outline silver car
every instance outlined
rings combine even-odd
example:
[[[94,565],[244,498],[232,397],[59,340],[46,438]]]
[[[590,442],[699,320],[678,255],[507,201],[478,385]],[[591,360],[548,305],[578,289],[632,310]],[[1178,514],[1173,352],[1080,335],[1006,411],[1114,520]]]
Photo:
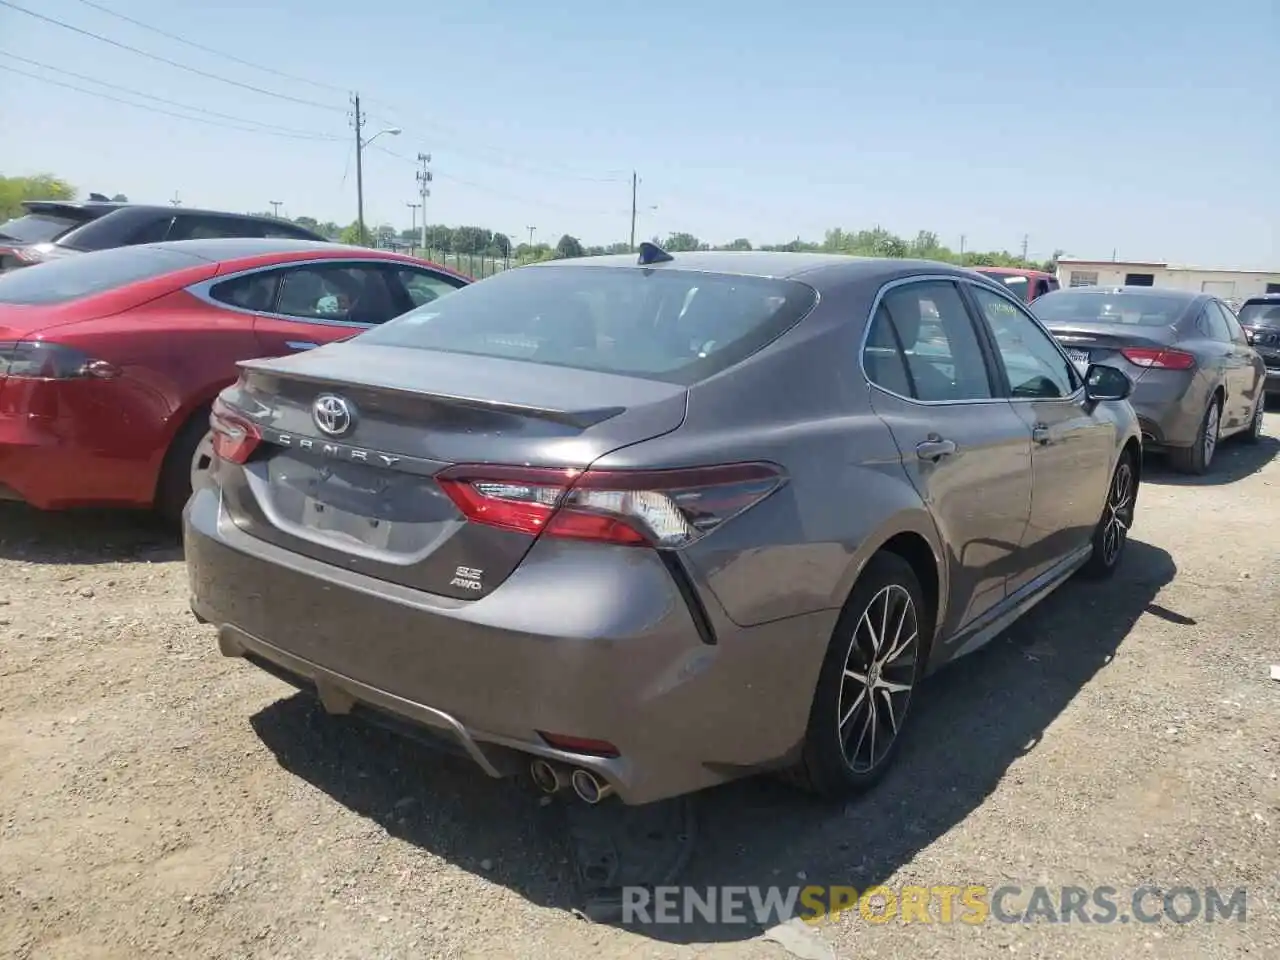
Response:
[[[839,795],[870,786],[895,758],[922,676],[983,645],[1077,571],[1105,578],[1122,559],[1142,471],[1140,437],[1124,373],[1101,365],[1083,374],[1009,290],[967,271],[936,263],[780,253],[666,253],[646,243],[637,257],[602,257],[522,267],[452,293],[358,337],[292,357],[248,362],[212,412],[216,465],[185,507],[185,541],[194,613],[217,626],[220,648],[315,693],[328,711],[359,714],[437,737],[495,776],[527,771],[548,792],[570,787],[583,801],[653,802],[761,771],[785,771],[822,794]]]
[[[1209,471],[1220,440],[1238,434],[1255,442],[1261,435],[1265,406],[1266,366],[1232,311],[1210,294],[1144,287],[1083,287],[1056,291],[1036,300],[1031,309],[1077,361],[1105,363],[1126,371],[1135,383],[1131,401],[1137,411],[1147,447],[1166,452],[1175,468],[1194,475]]]

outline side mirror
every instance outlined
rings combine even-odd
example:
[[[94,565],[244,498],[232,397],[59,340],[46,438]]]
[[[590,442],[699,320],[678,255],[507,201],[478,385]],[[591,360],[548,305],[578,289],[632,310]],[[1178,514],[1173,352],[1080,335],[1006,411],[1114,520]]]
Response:
[[[1085,388],[1086,396],[1091,402],[1118,401],[1127,399],[1133,391],[1133,382],[1125,372],[1117,368],[1100,364],[1091,364],[1087,370],[1085,378]]]

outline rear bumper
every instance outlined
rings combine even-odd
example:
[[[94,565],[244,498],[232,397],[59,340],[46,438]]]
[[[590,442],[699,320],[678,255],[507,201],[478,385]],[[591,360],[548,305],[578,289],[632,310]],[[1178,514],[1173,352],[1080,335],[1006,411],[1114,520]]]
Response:
[[[184,527],[193,612],[218,627],[221,652],[300,679],[335,713],[361,706],[444,736],[493,777],[520,772],[534,755],[592,770],[611,783],[623,801],[634,805],[682,794],[795,760],[804,735],[814,686],[837,611],[825,611],[747,629],[733,626],[718,610],[710,613],[718,630],[715,645],[704,643],[671,576],[655,554],[632,548],[542,541],[501,587],[480,601],[458,601],[413,590],[328,565],[251,538],[232,524],[221,509],[217,489],[198,490],[187,506]],[[615,758],[587,756],[550,747],[539,732],[608,741],[620,750]]]
[[[1146,371],[1136,384],[1129,401],[1137,414],[1145,443],[1160,446],[1186,447],[1195,443],[1205,411],[1205,398],[1197,388],[1200,381],[1185,375],[1167,375],[1160,371]]]

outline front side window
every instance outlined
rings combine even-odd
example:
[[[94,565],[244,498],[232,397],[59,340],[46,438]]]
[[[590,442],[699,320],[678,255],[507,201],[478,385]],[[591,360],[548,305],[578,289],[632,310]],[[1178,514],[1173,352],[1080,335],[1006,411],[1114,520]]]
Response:
[[[423,306],[457,289],[464,284],[460,281],[453,282],[440,275],[412,268],[400,268],[395,271],[397,277],[415,308]]]
[[[891,288],[883,297],[872,321],[862,361],[870,381],[896,394],[927,402],[975,400],[993,398],[988,370],[970,317],[954,284],[946,281],[918,281]]]
[[[972,291],[982,315],[991,331],[1009,379],[1011,397],[1053,399],[1069,397],[1078,389],[1079,381],[1072,365],[1038,324],[1008,299],[975,286]]]

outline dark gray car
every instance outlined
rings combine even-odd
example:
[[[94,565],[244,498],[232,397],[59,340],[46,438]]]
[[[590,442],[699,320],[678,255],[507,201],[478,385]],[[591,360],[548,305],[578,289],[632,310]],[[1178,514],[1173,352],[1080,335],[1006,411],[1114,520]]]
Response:
[[[1238,320],[1249,342],[1262,358],[1266,369],[1266,394],[1271,395],[1280,394],[1280,293],[1261,295],[1249,298],[1243,302],[1238,312]]]
[[[775,253],[664,253],[645,244],[639,257],[600,257],[519,268],[450,294],[354,339],[288,358],[247,362],[212,414],[217,464],[185,509],[185,541],[194,613],[218,626],[220,648],[315,692],[325,707],[438,734],[495,777],[527,769],[548,792],[569,785],[589,803],[614,793],[633,805],[684,793],[759,771],[788,769],[819,792],[834,796],[872,784],[894,757],[921,676],[985,643],[1076,571],[1105,578],[1119,563],[1134,514],[1141,467],[1140,436],[1124,373],[1099,365],[1084,375],[1009,291],[970,272],[937,263]]]
[[[1036,300],[1031,309],[1079,363],[1105,363],[1125,370],[1135,383],[1131,402],[1137,411],[1147,447],[1164,449],[1177,470],[1199,475],[1210,469],[1219,441],[1238,433],[1254,441],[1260,436],[1265,408],[1265,365],[1231,310],[1209,294],[1145,287],[1084,287],[1056,291]]]

